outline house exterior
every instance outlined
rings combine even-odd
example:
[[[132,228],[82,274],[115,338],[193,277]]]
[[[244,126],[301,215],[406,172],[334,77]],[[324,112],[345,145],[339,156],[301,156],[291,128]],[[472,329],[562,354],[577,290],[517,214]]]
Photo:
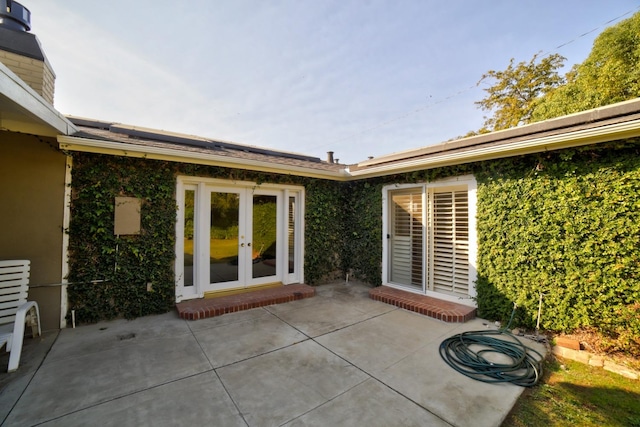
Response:
[[[470,305],[505,298],[526,306],[537,300],[537,294],[567,287],[565,278],[580,282],[587,267],[561,250],[557,259],[543,260],[550,252],[531,235],[550,233],[545,217],[555,206],[535,205],[549,193],[562,200],[561,181],[574,185],[568,165],[578,164],[617,170],[618,160],[607,160],[613,153],[625,158],[637,156],[640,136],[640,99],[521,127],[424,147],[346,165],[305,155],[122,124],[60,115],[51,104],[53,95],[37,92],[20,77],[19,71],[0,64],[0,199],[0,218],[5,227],[0,245],[0,258],[27,258],[32,260],[31,297],[40,304],[44,328],[64,327],[73,316],[82,322],[120,315],[131,317],[169,310],[177,302],[239,290],[297,283],[318,283],[349,274],[377,286],[382,284],[411,292]],[[622,265],[610,275],[626,287],[638,288],[636,232],[623,226],[612,242],[627,239],[630,255],[623,260],[610,253],[594,251],[609,264]],[[640,162],[631,162],[615,180],[634,183],[616,193],[620,203],[629,205],[619,216],[630,224],[640,208],[635,184]],[[575,236],[597,236],[596,228],[573,231],[569,220],[545,240],[567,249]],[[567,212],[584,212],[593,195],[582,188],[568,204]],[[602,280],[594,276],[583,285],[597,287]],[[633,311],[633,296],[620,306]],[[608,193],[592,181],[594,192]],[[585,171],[580,186],[592,180]],[[525,279],[516,290],[508,287]],[[564,295],[559,307],[570,302]],[[0,29],[24,34],[24,30]]]
[[[0,259],[30,259],[32,264],[30,298],[38,302],[43,309],[41,313],[43,325],[49,328],[59,327],[66,300],[60,285],[67,273],[65,251],[66,235],[62,232],[68,220],[65,216],[65,208],[68,178],[67,156],[57,148],[57,135],[75,133],[75,127],[52,106],[53,100],[55,75],[36,37],[25,30],[29,27],[28,11],[14,1],[12,11],[0,11],[3,25],[0,25],[0,175],[0,219],[4,225],[0,241]]]

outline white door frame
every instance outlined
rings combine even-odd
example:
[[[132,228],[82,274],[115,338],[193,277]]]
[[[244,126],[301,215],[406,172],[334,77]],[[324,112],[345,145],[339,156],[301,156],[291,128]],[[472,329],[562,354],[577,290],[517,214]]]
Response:
[[[477,255],[476,207],[477,199],[477,182],[473,175],[452,177],[428,183],[402,184],[385,185],[382,190],[383,248],[382,283],[388,286],[445,300],[461,303],[472,306],[476,306],[474,298],[476,294],[475,284],[477,277],[476,259]],[[427,213],[431,208],[433,202],[429,196],[440,188],[465,186],[468,194],[468,240],[469,244],[468,265],[468,296],[457,296],[445,294],[428,288],[426,279],[431,270],[429,256],[433,255],[434,249],[428,244],[430,239],[429,220]],[[392,219],[390,213],[391,205],[390,194],[395,190],[415,189],[423,192],[423,223],[425,228],[423,232],[424,243],[423,248],[423,265],[424,271],[422,289],[391,282],[390,277],[390,243],[388,237],[390,230],[390,223]]]
[[[303,263],[304,255],[304,187],[299,186],[272,184],[258,184],[253,182],[179,176],[177,180],[176,200],[177,204],[175,277],[176,285],[176,301],[203,297],[205,292],[258,285],[279,281],[286,285],[292,283],[302,283],[304,279]],[[210,230],[209,217],[211,191],[236,193],[241,194],[239,236],[245,236],[245,246],[248,242],[246,238],[251,236],[251,211],[254,194],[275,195],[277,199],[276,275],[253,279],[251,269],[251,250],[246,246],[239,253],[239,268],[247,268],[239,276],[237,281],[212,286],[209,282],[209,242]],[[185,228],[185,191],[194,191],[194,248],[193,285],[185,284],[185,242],[184,238]],[[295,233],[292,237],[294,254],[290,258],[289,237],[290,229]],[[289,215],[290,198],[295,201],[295,211]],[[289,272],[289,258],[294,259],[293,272]],[[290,217],[293,222],[293,230],[290,224]]]

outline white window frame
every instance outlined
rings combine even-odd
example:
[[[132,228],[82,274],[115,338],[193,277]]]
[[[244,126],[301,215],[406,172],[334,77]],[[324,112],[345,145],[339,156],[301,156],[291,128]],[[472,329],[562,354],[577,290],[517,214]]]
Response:
[[[476,307],[475,299],[476,293],[475,283],[477,279],[477,224],[476,220],[477,208],[477,181],[473,175],[463,175],[465,176],[452,177],[428,183],[410,184],[395,184],[384,186],[382,192],[383,248],[382,281],[384,285],[445,300],[457,302]],[[462,297],[443,293],[427,289],[427,277],[432,273],[428,267],[432,265],[433,253],[427,250],[431,240],[427,214],[431,207],[433,193],[440,189],[466,186],[468,199],[468,242],[469,246],[468,261],[468,295]],[[390,251],[388,235],[390,231],[390,192],[404,189],[420,189],[423,195],[423,222],[424,226],[423,235],[423,278],[422,289],[398,285],[390,282],[390,271],[389,267],[390,257]]]

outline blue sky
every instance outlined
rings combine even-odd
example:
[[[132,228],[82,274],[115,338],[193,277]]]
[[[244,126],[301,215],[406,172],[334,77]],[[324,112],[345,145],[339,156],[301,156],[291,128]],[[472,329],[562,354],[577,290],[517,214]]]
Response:
[[[558,53],[566,57],[568,66],[586,59],[595,37],[604,29],[640,10],[640,0],[451,0],[447,1],[251,0],[137,0],[128,2],[88,0],[20,0],[32,13],[32,32],[37,35],[56,74],[55,108],[66,114],[190,134],[324,157],[329,150],[343,163],[355,163],[367,158],[439,143],[480,128],[485,114],[473,104],[485,95],[476,84],[485,71],[506,69],[510,59],[529,61],[536,52]]]

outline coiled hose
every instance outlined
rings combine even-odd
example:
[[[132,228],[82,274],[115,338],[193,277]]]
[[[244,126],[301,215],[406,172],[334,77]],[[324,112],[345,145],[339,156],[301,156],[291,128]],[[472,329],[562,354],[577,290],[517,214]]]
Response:
[[[506,382],[525,387],[535,386],[542,375],[543,369],[542,364],[544,357],[534,349],[526,346],[515,336],[506,330],[511,322],[503,329],[497,330],[473,331],[461,333],[446,339],[440,344],[439,351],[443,360],[455,370],[473,379],[488,383]],[[510,362],[497,362],[507,360],[504,356],[511,358]]]

